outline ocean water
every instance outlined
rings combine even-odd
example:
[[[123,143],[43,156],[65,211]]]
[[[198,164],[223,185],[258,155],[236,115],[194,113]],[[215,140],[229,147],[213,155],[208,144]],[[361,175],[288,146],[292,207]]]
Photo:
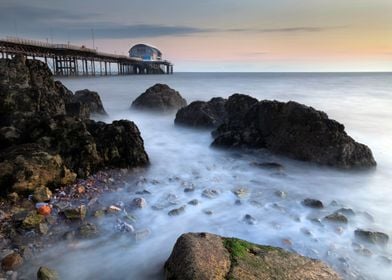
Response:
[[[72,91],[87,88],[98,92],[109,115],[104,121],[109,122],[118,119],[128,119],[134,121],[140,129],[152,165],[147,169],[139,171],[118,192],[102,197],[102,204],[120,202],[128,204],[136,197],[144,197],[148,207],[131,212],[136,219],[132,224],[136,230],[150,233],[136,242],[126,234],[113,238],[115,219],[109,217],[98,220],[103,237],[89,241],[82,241],[74,246],[61,242],[38,258],[38,263],[57,269],[65,279],[163,279],[163,266],[180,234],[187,232],[210,232],[222,235],[242,238],[255,243],[279,246],[306,256],[323,260],[340,272],[345,279],[390,279],[392,255],[391,244],[384,247],[365,245],[371,252],[357,250],[360,246],[354,236],[354,230],[360,228],[381,231],[392,236],[392,73],[313,73],[177,73],[173,75],[132,76],[93,78],[65,78],[61,81]],[[344,124],[349,135],[371,148],[378,164],[377,169],[361,172],[343,171],[288,159],[262,151],[230,151],[211,149],[212,139],[209,132],[174,126],[174,115],[160,115],[130,110],[130,104],[138,95],[157,82],[166,83],[180,92],[187,101],[206,100],[216,96],[227,97],[236,92],[251,95],[259,99],[294,100],[324,111],[332,118]],[[349,225],[343,226],[325,223],[322,218],[342,207],[351,208],[356,214],[349,217]],[[325,204],[325,209],[317,210],[304,207],[300,202],[306,198],[320,199]],[[251,163],[272,161],[282,164],[284,169],[279,171],[262,169]],[[220,194],[211,200],[201,195],[205,188],[216,189]],[[243,188],[248,191],[239,204],[233,190]],[[186,205],[184,213],[178,216],[169,216],[168,211]],[[248,214],[254,218],[254,224],[247,223],[243,217]],[[152,194],[138,195],[134,192],[147,189]],[[200,203],[195,206],[186,204],[193,199],[198,199]],[[194,192],[184,192],[184,187],[194,186]],[[286,197],[276,196],[277,191],[286,192]]]

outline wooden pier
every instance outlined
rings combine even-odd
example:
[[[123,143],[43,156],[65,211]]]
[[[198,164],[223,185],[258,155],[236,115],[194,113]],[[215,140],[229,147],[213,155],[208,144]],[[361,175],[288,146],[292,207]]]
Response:
[[[1,58],[8,58],[18,54],[35,59],[39,59],[45,61],[55,76],[94,76],[121,75],[144,74],[173,74],[173,64],[166,60],[156,60],[148,61],[135,57],[130,57],[123,55],[118,55],[100,52],[96,50],[82,46],[76,46],[68,44],[53,44],[45,42],[15,38],[9,38],[5,39],[0,39],[0,54]]]

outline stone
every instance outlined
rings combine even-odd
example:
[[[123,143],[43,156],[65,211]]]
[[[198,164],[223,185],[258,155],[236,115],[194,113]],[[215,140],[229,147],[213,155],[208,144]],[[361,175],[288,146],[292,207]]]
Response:
[[[12,253],[3,258],[1,262],[1,266],[4,271],[12,271],[18,269],[23,263],[23,258],[17,253]]]
[[[40,267],[37,273],[37,280],[59,280],[60,278],[58,272],[52,269],[45,267]]]
[[[76,236],[81,239],[90,239],[95,238],[99,236],[99,231],[96,225],[92,223],[85,223],[79,227],[76,232]]]
[[[80,206],[72,208],[68,208],[63,210],[64,215],[67,219],[74,220],[84,220],[87,214],[87,207],[84,205],[80,205]]]
[[[177,216],[184,213],[185,211],[185,207],[186,209],[185,205],[183,206],[182,207],[170,210],[168,213],[169,216]]]
[[[382,232],[378,232],[365,230],[361,229],[357,229],[354,233],[355,237],[358,239],[372,244],[386,246],[389,241],[389,236],[386,234]]]
[[[243,221],[248,224],[251,225],[253,225],[257,223],[257,221],[254,217],[249,214],[247,214],[243,217]]]
[[[191,205],[195,206],[199,204],[199,201],[196,199],[194,199],[190,201],[189,200],[188,204]]]
[[[46,202],[50,201],[51,197],[52,197],[52,193],[49,188],[42,186],[40,187],[35,189],[33,195],[33,197],[34,201],[39,202]]]
[[[258,163],[260,162],[255,162],[251,164],[262,169],[272,170],[276,170],[281,171],[285,168],[282,167],[284,166],[280,164],[275,162],[264,162]]]
[[[34,211],[31,211],[22,222],[22,227],[25,229],[38,229],[40,224],[44,221],[45,217],[42,215],[38,214]]]
[[[242,187],[240,188],[234,189],[233,192],[237,197],[241,199],[244,198],[249,195],[249,193],[248,189]]]
[[[205,189],[204,191],[203,189],[202,196],[210,199],[216,198],[219,194],[219,192],[217,190],[213,189]]]
[[[325,217],[324,216],[324,220],[331,222],[346,224],[348,223],[348,220],[346,216],[340,213],[334,213],[329,215]]]
[[[228,100],[225,106],[228,116],[227,120],[213,132],[214,139],[213,146],[218,147],[241,148],[265,148],[276,154],[283,155],[297,160],[313,162],[323,165],[346,169],[355,168],[368,168],[376,166],[376,162],[370,149],[366,146],[357,142],[346,133],[343,125],[334,120],[328,118],[326,113],[296,102],[282,102],[265,100],[258,102],[241,101],[241,98],[249,100],[248,96],[233,95]],[[237,108],[242,106],[243,110]]]
[[[278,197],[282,198],[286,198],[287,197],[287,193],[283,191],[275,191],[274,194]]]
[[[147,204],[146,200],[144,198],[140,197],[141,198],[134,198],[132,202],[132,205],[137,208],[145,208]]]
[[[227,100],[222,98],[212,98],[209,102],[199,101],[195,101],[187,106],[182,108],[177,112],[175,120],[175,124],[180,125],[188,126],[198,128],[215,128],[223,123],[226,117],[225,104]]]
[[[188,233],[180,236],[177,241],[170,256],[165,264],[165,279],[172,280],[196,280],[213,279],[217,280],[236,279],[258,280],[259,279],[275,279],[296,280],[301,279],[334,280],[341,279],[341,277],[327,265],[320,261],[304,257],[297,254],[286,251],[280,248],[254,244],[241,239],[221,237],[210,233]]]
[[[147,229],[144,229],[136,231],[133,233],[135,241],[140,241],[145,239],[149,236],[151,235],[151,231],[150,230],[146,228]]]
[[[107,115],[107,114],[104,108],[100,97],[98,93],[94,91],[91,91],[87,89],[83,89],[85,90],[80,90],[75,92],[75,93],[72,97],[71,102],[80,103],[85,104],[87,107],[90,114],[92,114]]]
[[[354,210],[353,210],[350,208],[341,208],[337,210],[336,209],[335,213],[344,214],[342,215],[351,216],[355,216],[355,214]]]
[[[38,227],[39,232],[43,235],[49,234],[48,233],[49,229],[48,224],[44,223],[40,223]]]
[[[302,201],[302,204],[307,207],[320,209],[325,207],[324,206],[323,203],[319,200],[308,198],[307,198]]]
[[[148,89],[133,101],[131,107],[135,109],[141,109],[150,110],[158,112],[170,112],[181,108],[186,106],[187,104],[186,100],[176,91],[167,85],[163,84],[156,84]]]

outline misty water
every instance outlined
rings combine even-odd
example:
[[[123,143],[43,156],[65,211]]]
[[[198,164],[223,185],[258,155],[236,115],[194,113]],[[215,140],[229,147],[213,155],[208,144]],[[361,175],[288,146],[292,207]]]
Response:
[[[135,230],[150,233],[136,242],[126,234],[113,236],[116,218],[110,217],[96,219],[102,233],[100,238],[71,245],[63,240],[39,257],[40,264],[57,269],[65,279],[164,279],[163,266],[170,253],[177,238],[184,232],[210,232],[225,236],[242,238],[255,243],[277,246],[292,250],[306,256],[324,260],[342,274],[345,279],[388,279],[392,273],[391,265],[384,257],[392,257],[391,246],[381,247],[365,245],[373,254],[369,257],[356,252],[354,230],[358,228],[374,230],[392,234],[392,185],[392,74],[270,74],[179,73],[172,75],[131,76],[94,78],[68,78],[61,81],[73,91],[86,88],[98,92],[109,115],[104,121],[109,122],[118,119],[128,119],[134,121],[140,129],[151,164],[149,168],[137,171],[118,192],[105,195],[101,199],[103,204],[120,203],[128,204],[136,197],[144,197],[148,207],[130,212],[137,219],[133,223]],[[212,149],[210,132],[183,128],[174,125],[174,115],[160,115],[130,110],[130,103],[140,94],[157,82],[166,83],[180,92],[187,101],[206,100],[216,96],[227,97],[237,92],[251,95],[259,99],[294,100],[324,111],[332,118],[344,124],[349,135],[371,148],[378,164],[376,169],[368,171],[343,171],[287,159],[264,151],[229,151]],[[325,223],[322,218],[343,207],[355,210],[355,216],[348,216],[349,222],[348,226]],[[322,200],[326,208],[319,210],[304,207],[300,202],[307,197]],[[255,166],[255,163],[274,162],[284,165],[282,170],[265,169]],[[202,191],[207,188],[219,191],[217,198],[209,199],[202,196]],[[236,203],[237,198],[232,191],[239,188],[247,189],[248,193]],[[185,212],[178,216],[169,216],[168,211],[186,205]],[[254,223],[250,224],[243,220],[246,213],[255,218]],[[200,203],[195,206],[186,204],[193,199],[198,199]],[[137,195],[136,191],[148,190],[151,194]],[[184,192],[185,188],[194,185],[194,192]],[[277,191],[288,193],[286,197],[276,195]]]

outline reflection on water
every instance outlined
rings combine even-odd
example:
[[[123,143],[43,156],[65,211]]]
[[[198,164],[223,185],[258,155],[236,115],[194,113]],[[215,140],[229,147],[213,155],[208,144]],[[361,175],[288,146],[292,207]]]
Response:
[[[163,263],[168,257],[176,239],[181,233],[193,231],[207,231],[226,236],[234,236],[258,243],[279,246],[313,258],[323,259],[349,279],[388,279],[392,271],[386,257],[392,257],[390,245],[384,248],[365,246],[372,252],[371,256],[354,238],[354,230],[358,228],[379,230],[392,235],[392,222],[390,215],[392,208],[392,198],[390,185],[392,165],[392,124],[391,120],[392,94],[391,74],[178,74],[171,76],[140,76],[81,79],[66,79],[62,82],[72,90],[87,88],[98,91],[110,116],[106,121],[117,119],[129,119],[134,121],[140,129],[152,164],[148,169],[137,172],[120,191],[101,198],[101,204],[121,203],[129,205],[135,197],[143,197],[148,204],[145,208],[133,210],[129,213],[134,219],[131,223],[139,235],[137,240],[126,233],[119,234],[115,232],[116,217],[109,216],[96,220],[102,232],[101,238],[74,244],[63,243],[44,253],[38,261],[42,264],[56,268],[67,279],[163,279]],[[272,155],[264,151],[251,151],[243,152],[216,150],[209,147],[212,140],[209,132],[174,127],[174,115],[159,116],[129,110],[129,105],[134,98],[156,82],[164,82],[176,89],[189,101],[197,99],[207,100],[214,96],[226,97],[235,92],[250,94],[261,99],[295,100],[325,111],[332,117],[345,124],[349,134],[359,141],[371,146],[378,164],[377,170],[362,172],[340,171],[290,160]],[[349,223],[345,225],[327,223],[323,218],[342,207],[352,209],[356,214],[348,215]],[[326,207],[320,210],[304,207],[300,202],[307,197],[321,200]],[[262,168],[256,163],[275,162],[281,164],[284,168]],[[205,189],[212,189],[218,193],[210,199],[202,195]],[[185,212],[170,217],[167,212],[185,206]],[[135,194],[146,189],[145,194]]]

